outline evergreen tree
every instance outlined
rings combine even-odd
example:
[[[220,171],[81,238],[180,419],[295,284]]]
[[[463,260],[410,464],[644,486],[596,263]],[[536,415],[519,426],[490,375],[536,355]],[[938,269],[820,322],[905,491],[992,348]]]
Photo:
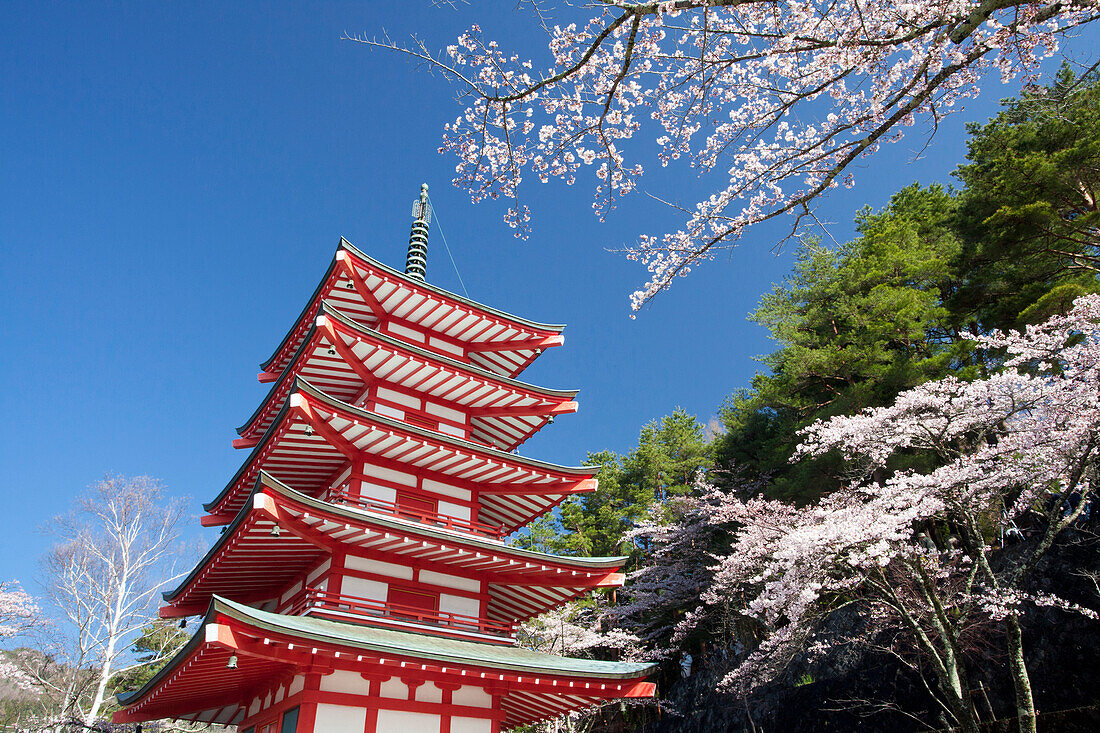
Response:
[[[1063,67],[1050,87],[1029,90],[1018,99],[1007,100],[1003,111],[987,124],[969,126],[968,163],[958,167],[955,175],[966,185],[959,198],[957,229],[965,246],[960,267],[967,272],[968,280],[952,307],[971,318],[984,329],[1012,327],[1038,322],[1055,313],[1063,313],[1077,295],[1097,291],[1100,266],[1100,79],[1095,72],[1077,78],[1068,65]]]
[[[136,690],[146,684],[191,637],[191,633],[175,619],[157,619],[145,626],[131,648],[133,664],[114,678],[112,685],[116,693]]]
[[[953,314],[943,304],[956,290],[959,278],[955,264],[961,247],[950,226],[954,212],[953,196],[941,186],[912,186],[896,194],[882,212],[861,211],[857,219],[858,239],[834,249],[810,241],[799,248],[793,273],[762,298],[759,308],[749,317],[768,328],[780,348],[761,359],[769,371],[754,378],[751,389],[734,394],[719,414],[727,430],[716,447],[719,466],[745,466],[760,475],[772,474],[776,495],[808,498],[836,488],[841,465],[832,455],[792,468],[786,462],[798,441],[797,431],[815,420],[883,404],[900,391],[944,374],[966,356],[957,341]]]
[[[634,567],[646,549],[623,539],[627,532],[646,516],[655,502],[690,493],[697,472],[709,470],[711,463],[711,449],[702,423],[679,407],[673,413],[643,427],[637,447],[623,458],[608,450],[589,454],[584,465],[599,466],[597,491],[569,497],[554,515],[547,515],[530,525],[524,533],[513,540],[517,546],[569,555],[592,556],[631,555]]]

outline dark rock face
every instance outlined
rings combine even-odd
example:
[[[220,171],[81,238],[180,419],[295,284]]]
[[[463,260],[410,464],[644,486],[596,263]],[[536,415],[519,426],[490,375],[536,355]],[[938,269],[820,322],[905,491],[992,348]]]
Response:
[[[848,653],[845,661],[830,660],[826,668],[816,668],[815,673],[826,675],[818,680],[811,672],[791,674],[744,699],[717,692],[716,687],[726,670],[718,667],[702,670],[688,679],[676,681],[670,689],[667,704],[657,719],[648,721],[643,729],[649,733],[687,733],[719,731],[780,731],[794,733],[828,730],[880,731],[890,733],[913,729],[917,725],[912,718],[897,710],[881,710],[877,703],[887,701],[907,712],[929,720],[928,697],[903,667],[883,657]]]
[[[828,731],[862,731],[884,733],[950,729],[918,677],[888,654],[844,647],[813,664],[795,659],[787,675],[744,699],[716,691],[718,683],[736,661],[721,653],[695,654],[696,668],[691,678],[681,679],[678,667],[665,669],[657,684],[662,697],[660,710],[605,710],[603,718],[590,729],[595,733],[638,731],[646,733],[718,733],[722,732],[793,733]],[[1024,619],[1025,651],[1042,731],[1068,733],[1100,731],[1100,622],[1060,609],[1031,607]],[[1100,609],[1100,595],[1092,579],[1100,577],[1100,537],[1084,530],[1075,530],[1045,558],[1034,574],[1034,591],[1054,592],[1087,608]],[[968,665],[976,707],[988,733],[1015,732],[1015,705],[1000,634],[992,633],[987,647]],[[836,631],[849,638],[858,632],[858,617],[838,618]]]

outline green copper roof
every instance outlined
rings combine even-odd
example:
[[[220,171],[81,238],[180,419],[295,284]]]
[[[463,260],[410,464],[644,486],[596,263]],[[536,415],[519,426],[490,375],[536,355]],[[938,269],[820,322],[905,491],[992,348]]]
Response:
[[[617,679],[635,679],[645,675],[656,666],[651,664],[614,662],[561,657],[516,647],[447,638],[428,634],[409,633],[303,616],[289,616],[262,611],[215,596],[210,611],[223,614],[258,628],[317,641],[349,646],[383,655],[405,656],[456,666],[467,664],[526,674],[565,675]]]
[[[368,651],[383,656],[409,657],[458,667],[471,665],[527,675],[572,676],[612,680],[636,680],[651,673],[657,665],[642,663],[612,662],[561,657],[517,647],[453,639],[431,635],[396,631],[308,617],[283,615],[263,611],[214,596],[202,625],[189,642],[141,689],[116,695],[119,704],[124,706],[134,703],[150,692],[182,662],[205,638],[205,626],[221,615],[234,619],[258,630]]]

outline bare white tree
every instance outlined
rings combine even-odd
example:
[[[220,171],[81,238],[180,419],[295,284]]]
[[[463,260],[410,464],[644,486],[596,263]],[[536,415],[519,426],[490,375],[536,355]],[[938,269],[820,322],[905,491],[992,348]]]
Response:
[[[127,660],[128,649],[142,628],[154,618],[161,590],[180,577],[180,531],[184,501],[167,496],[161,481],[148,477],[108,476],[94,484],[76,500],[72,513],[55,519],[49,530],[58,540],[43,560],[45,595],[55,605],[65,623],[60,630],[69,674],[64,682],[50,685],[59,698],[60,721],[80,721],[86,727],[95,726],[113,678],[149,661]]]

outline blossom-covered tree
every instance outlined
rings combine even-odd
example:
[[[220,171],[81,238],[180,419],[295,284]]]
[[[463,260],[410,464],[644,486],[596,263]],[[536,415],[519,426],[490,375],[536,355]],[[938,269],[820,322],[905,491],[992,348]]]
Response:
[[[33,625],[40,621],[38,604],[15,582],[0,583],[0,641],[17,637],[25,632]],[[25,689],[32,689],[32,679],[17,665],[12,663],[6,656],[0,655],[0,678]]]
[[[697,607],[700,595],[714,583],[715,561],[729,551],[730,527],[721,521],[724,508],[733,497],[758,495],[766,487],[763,480],[748,481],[742,471],[723,476],[722,489],[706,484],[706,474],[700,471],[692,494],[673,497],[652,507],[648,515],[624,538],[645,549],[645,563],[629,575],[619,603],[608,608],[604,615],[608,627],[636,636],[641,643],[633,651],[638,659],[668,660],[677,658],[686,644],[707,639],[688,640],[679,628],[685,613]],[[688,627],[707,631],[707,636],[729,637],[736,620],[727,603],[719,603],[696,611]],[[709,617],[706,623],[700,623],[703,613]]]
[[[1095,497],[1100,437],[1100,295],[1079,298],[1070,312],[1025,331],[973,336],[980,347],[1004,355],[1004,369],[985,379],[968,382],[949,377],[901,393],[892,405],[818,422],[807,428],[796,458],[837,449],[860,474],[849,486],[804,509],[765,498],[727,500],[711,520],[736,527],[731,550],[716,567],[715,581],[702,597],[706,605],[747,597],[745,612],[768,630],[764,641],[725,681],[744,690],[774,677],[797,651],[820,648],[831,640],[815,637],[822,621],[844,604],[863,609],[872,629],[898,631],[919,653],[917,658],[946,714],[964,731],[978,731],[978,721],[970,700],[965,659],[974,638],[1000,626],[1004,633],[1021,730],[1035,731],[1035,713],[1019,621],[1026,604],[1055,606],[1096,618],[1096,613],[1057,596],[1028,592],[1029,575],[1058,537],[1080,519]],[[938,456],[935,469],[896,469],[897,462],[917,452]],[[1030,535],[1005,546],[1004,530]]]
[[[462,114],[446,126],[442,150],[458,156],[456,183],[476,200],[504,197],[514,201],[506,219],[523,234],[530,215],[518,196],[525,174],[572,183],[587,169],[595,174],[595,210],[602,217],[625,195],[638,188],[648,147],[631,142],[649,132],[661,167],[685,160],[702,174],[714,173],[714,192],[696,204],[678,201],[672,186],[661,196],[683,212],[684,222],[678,232],[643,236],[626,253],[649,267],[650,280],[632,296],[636,309],[719,248],[733,245],[750,226],[790,214],[792,236],[813,219],[815,199],[833,187],[853,185],[853,165],[899,137],[920,119],[931,126],[978,92],[991,71],[1003,81],[1035,79],[1041,60],[1055,52],[1064,34],[1100,17],[1097,0],[673,0],[666,2],[601,0],[587,21],[550,26],[535,3],[536,14],[547,34],[550,59],[545,66],[529,60],[530,53],[506,50],[473,27],[438,56],[419,41],[407,46],[361,37],[354,40],[410,54],[442,70],[459,85],[468,103]]]
[[[634,635],[619,629],[604,629],[600,615],[601,593],[595,592],[526,621],[518,627],[517,644],[528,649],[553,654],[598,658],[610,655],[620,659],[634,659],[640,656],[639,640]],[[586,711],[575,711],[544,721],[519,728],[522,733],[580,733],[591,729],[595,719],[592,714],[600,705]]]
[[[656,659],[669,659],[679,655],[679,645],[670,643],[682,609],[695,607],[700,594],[712,581],[714,558],[708,553],[716,528],[709,523],[709,506],[705,499],[685,496],[675,498],[653,507],[646,519],[625,536],[628,540],[646,546],[646,564],[628,575],[628,583],[621,593],[622,601],[608,610],[609,621],[617,628],[628,630],[639,637],[645,646],[644,657]]]
[[[638,639],[630,633],[617,629],[601,632],[599,593],[594,593],[590,597],[579,599],[531,619],[520,625],[517,636],[518,644],[532,650],[561,655],[592,657],[594,653],[609,652],[621,657],[633,658],[639,655]]]

